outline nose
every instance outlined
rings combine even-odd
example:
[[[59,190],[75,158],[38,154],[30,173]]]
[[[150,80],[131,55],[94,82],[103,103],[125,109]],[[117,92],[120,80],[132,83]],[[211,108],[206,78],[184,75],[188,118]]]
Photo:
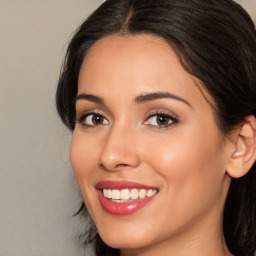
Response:
[[[117,171],[122,169],[126,169],[135,168],[140,164],[140,158],[138,153],[136,149],[136,138],[132,134],[132,133],[127,131],[127,130],[116,127],[111,129],[111,130],[105,138],[105,142],[102,148],[99,158],[99,166],[104,169],[108,171]]]

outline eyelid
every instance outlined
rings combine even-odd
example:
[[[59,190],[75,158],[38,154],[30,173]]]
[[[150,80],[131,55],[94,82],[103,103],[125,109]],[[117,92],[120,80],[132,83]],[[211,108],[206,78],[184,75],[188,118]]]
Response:
[[[80,109],[76,109],[76,120],[77,120],[82,116],[88,114],[86,115],[91,114],[96,114],[101,115],[106,118],[107,117],[109,116],[104,112],[106,111],[103,111],[98,108],[82,108]]]
[[[173,112],[167,109],[163,108],[155,108],[150,110],[145,113],[144,120],[145,120],[151,116],[156,115],[164,115],[169,116],[174,119],[179,120],[179,116]]]
[[[75,122],[76,123],[78,123],[86,127],[94,127],[100,125],[108,125],[106,124],[91,125],[83,124],[83,123],[86,118],[91,115],[96,115],[100,116],[106,120],[107,120],[108,124],[110,123],[109,118],[105,116],[107,115],[101,112],[103,111],[101,111],[97,109],[92,109],[82,112],[80,113],[82,114],[77,114],[77,116]]]
[[[179,116],[170,111],[165,109],[158,109],[156,110],[151,111],[153,110],[147,112],[143,122],[144,125],[147,125],[154,128],[159,129],[167,128],[179,122]],[[149,124],[145,123],[151,118],[155,116],[161,116],[161,115],[166,117],[170,119],[171,121],[171,123],[160,125],[154,125],[147,123]]]

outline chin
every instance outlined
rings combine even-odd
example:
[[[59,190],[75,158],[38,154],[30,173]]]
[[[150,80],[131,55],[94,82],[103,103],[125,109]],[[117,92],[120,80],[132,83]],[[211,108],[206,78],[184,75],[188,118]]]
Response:
[[[128,225],[126,223],[125,227],[121,227],[121,224],[118,229],[115,225],[111,229],[105,228],[103,227],[98,229],[99,234],[103,241],[109,246],[113,248],[125,248],[130,249],[141,248],[153,243],[154,239],[151,232],[146,231],[145,233],[145,228],[136,228],[136,225],[132,224]]]
[[[128,235],[116,236],[111,236],[107,235],[105,236],[100,234],[100,235],[102,239],[106,244],[112,248],[121,249],[136,249],[145,247],[149,244],[151,244],[149,240],[145,237],[140,237]]]

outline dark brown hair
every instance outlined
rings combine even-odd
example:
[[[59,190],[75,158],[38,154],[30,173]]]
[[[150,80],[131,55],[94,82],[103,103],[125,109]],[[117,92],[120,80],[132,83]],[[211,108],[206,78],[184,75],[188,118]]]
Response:
[[[78,75],[85,56],[95,42],[104,37],[115,34],[151,34],[165,39],[175,51],[184,69],[201,81],[204,88],[212,97],[215,102],[215,109],[216,121],[220,130],[225,136],[248,115],[256,115],[256,36],[254,24],[248,14],[237,4],[231,0],[107,0],[92,14],[86,19],[76,32],[68,47],[59,80],[56,97],[56,102],[59,115],[66,126],[72,131],[75,125],[75,107],[73,102],[77,92]],[[233,254],[241,256],[253,256],[256,246],[256,168],[255,163],[248,174],[241,178],[232,180],[224,210],[223,226],[225,238],[229,249]],[[119,255],[119,250],[108,247],[101,239],[92,222],[91,227],[87,233],[87,242],[94,242],[96,255]],[[85,208],[83,203],[81,210]]]

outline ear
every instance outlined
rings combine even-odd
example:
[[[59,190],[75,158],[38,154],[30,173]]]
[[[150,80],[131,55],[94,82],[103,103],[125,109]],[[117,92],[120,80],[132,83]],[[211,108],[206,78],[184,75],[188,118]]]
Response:
[[[244,119],[244,121],[237,131],[231,136],[234,147],[233,148],[229,158],[228,165],[226,170],[229,175],[234,178],[239,178],[245,175],[250,169],[256,160],[256,119],[252,114]]]

